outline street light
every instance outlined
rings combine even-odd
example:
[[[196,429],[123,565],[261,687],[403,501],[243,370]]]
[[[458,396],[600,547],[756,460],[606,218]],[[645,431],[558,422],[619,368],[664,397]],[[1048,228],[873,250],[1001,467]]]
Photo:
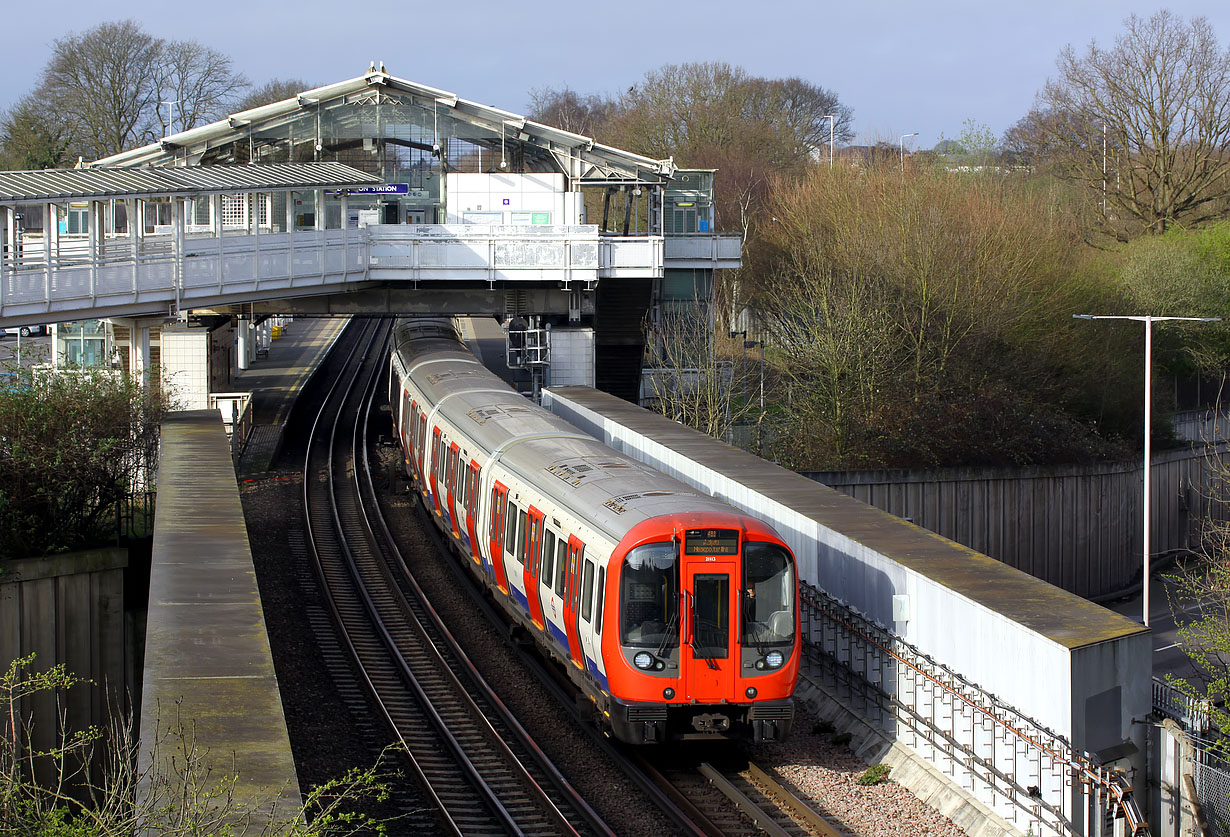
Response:
[[[829,145],[830,153],[830,169],[832,169],[834,164],[834,148],[835,126],[835,114],[828,114],[821,118],[827,118],[830,122],[830,141]]]
[[[1151,464],[1151,345],[1152,323],[1158,321],[1220,322],[1222,317],[1185,317],[1134,315],[1101,315],[1073,314],[1074,318],[1087,320],[1116,319],[1145,322],[1144,383],[1144,443],[1143,466],[1143,576],[1142,580],[1143,598],[1143,623],[1147,628],[1150,623],[1150,517],[1151,491],[1150,486]]]
[[[902,172],[904,172],[904,139],[909,137],[918,136],[919,132],[913,132],[901,135],[899,142],[901,167]]]

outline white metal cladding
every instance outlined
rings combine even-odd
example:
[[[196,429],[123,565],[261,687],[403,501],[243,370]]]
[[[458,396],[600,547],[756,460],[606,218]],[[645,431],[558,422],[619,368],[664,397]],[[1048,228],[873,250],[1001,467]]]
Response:
[[[380,184],[380,178],[343,164],[330,163],[299,163],[227,166],[192,166],[145,168],[101,168],[33,171],[0,171],[0,205],[78,200],[106,200],[114,198],[271,191],[324,188],[329,189]]]

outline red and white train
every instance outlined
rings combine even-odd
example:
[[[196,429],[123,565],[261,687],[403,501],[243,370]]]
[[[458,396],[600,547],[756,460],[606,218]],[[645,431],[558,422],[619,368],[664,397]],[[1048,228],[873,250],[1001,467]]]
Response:
[[[467,350],[450,320],[403,320],[395,328],[391,354],[390,405],[406,466],[434,519],[501,606],[563,667],[576,685],[595,702],[602,720],[616,738],[635,744],[694,738],[742,738],[757,741],[784,740],[791,729],[800,653],[797,580],[793,555],[776,532],[763,522],[610,449],[510,389]]]

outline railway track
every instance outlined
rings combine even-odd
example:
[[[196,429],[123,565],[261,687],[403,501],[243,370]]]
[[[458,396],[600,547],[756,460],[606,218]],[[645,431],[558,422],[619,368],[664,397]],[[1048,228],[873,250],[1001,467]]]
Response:
[[[361,331],[315,419],[305,458],[303,486],[309,550],[339,633],[359,676],[390,728],[405,747],[407,760],[438,807],[445,826],[455,834],[609,834],[609,830],[540,752],[474,670],[403,569],[404,565],[381,518],[367,507],[375,499],[363,451],[370,409],[385,361],[388,321],[358,321],[352,327]]]

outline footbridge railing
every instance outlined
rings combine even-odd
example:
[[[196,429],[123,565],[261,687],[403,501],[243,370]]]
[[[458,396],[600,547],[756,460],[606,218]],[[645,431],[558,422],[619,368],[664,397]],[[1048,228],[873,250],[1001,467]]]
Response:
[[[1147,835],[1149,829],[1124,775],[1098,765],[1091,755],[1075,751],[1066,739],[1029,718],[881,626],[810,584],[801,585],[802,622],[811,674],[859,716],[881,728],[888,738],[904,743],[992,808],[1007,821],[1034,835],[1116,836],[1115,820],[1122,820],[1127,835]]]

